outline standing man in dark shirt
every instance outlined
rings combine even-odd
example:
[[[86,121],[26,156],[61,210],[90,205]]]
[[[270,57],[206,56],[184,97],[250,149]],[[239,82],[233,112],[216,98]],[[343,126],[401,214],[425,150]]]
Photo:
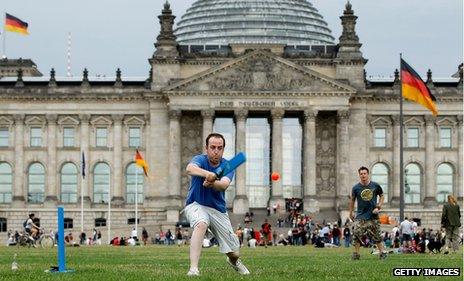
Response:
[[[376,243],[379,250],[380,251],[379,256],[380,259],[385,259],[387,255],[383,250],[384,250],[380,233],[380,226],[378,220],[378,215],[384,200],[383,191],[380,185],[374,182],[370,181],[368,168],[363,166],[358,169],[358,173],[360,180],[357,184],[353,186],[351,196],[349,207],[350,218],[354,220],[354,242],[355,250],[352,256],[352,260],[359,260],[360,258],[359,250],[362,243],[362,237],[365,233],[370,239]],[[355,201],[357,201],[357,206],[356,219],[353,213]],[[377,195],[379,199],[377,203]]]

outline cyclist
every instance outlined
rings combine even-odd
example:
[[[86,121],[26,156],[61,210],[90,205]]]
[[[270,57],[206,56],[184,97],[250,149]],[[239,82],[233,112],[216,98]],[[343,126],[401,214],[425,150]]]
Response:
[[[25,228],[25,232],[29,234],[30,237],[34,242],[37,238],[40,227],[37,226],[33,221],[35,217],[36,216],[32,213],[31,213],[25,223],[24,228]]]

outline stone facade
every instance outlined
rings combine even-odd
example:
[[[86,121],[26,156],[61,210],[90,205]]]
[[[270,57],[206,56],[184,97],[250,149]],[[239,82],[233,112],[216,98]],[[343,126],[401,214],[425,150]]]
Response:
[[[41,72],[37,68],[37,66],[32,60],[19,58],[20,59],[14,59],[2,58],[0,61],[0,77],[18,77],[18,71],[22,73],[20,75],[27,77],[36,77],[43,76]]]
[[[143,202],[139,204],[140,223],[152,229],[171,227],[179,220],[189,185],[184,168],[192,156],[203,151],[205,136],[211,132],[216,116],[228,116],[235,121],[235,151],[247,151],[246,121],[251,115],[267,116],[271,132],[270,143],[272,154],[269,164],[273,171],[283,168],[282,118],[298,116],[303,131],[301,196],[305,211],[310,213],[329,212],[345,219],[351,187],[358,181],[357,170],[360,166],[373,167],[377,162],[388,166],[388,184],[386,212],[393,216],[398,216],[399,180],[399,84],[397,80],[386,82],[366,81],[364,71],[365,60],[359,49],[361,45],[354,29],[356,21],[351,5],[347,5],[342,20],[344,30],[337,48],[330,52],[289,54],[284,45],[230,45],[227,54],[181,52],[172,33],[173,16],[167,4],[160,18],[162,29],[152,58],[150,76],[146,81],[124,81],[123,76],[111,82],[93,81],[84,74],[82,81],[66,82],[55,81],[53,72],[48,82],[22,80],[15,83],[0,80],[0,127],[7,136],[7,145],[0,147],[0,163],[6,163],[12,168],[12,200],[0,204],[0,218],[5,218],[9,229],[19,229],[28,212],[35,212],[44,227],[54,228],[57,205],[65,205],[65,217],[72,218],[74,229],[80,229],[80,196],[84,198],[84,225],[86,230],[93,229],[96,218],[108,218],[107,204],[94,200],[96,180],[94,168],[99,162],[109,165],[109,188],[112,207],[111,224],[114,229],[129,230],[128,220],[135,218],[134,205],[127,202],[127,169],[134,161],[135,147],[130,145],[130,128],[139,128],[139,150],[148,162],[150,177],[144,181]],[[416,163],[421,167],[420,184],[420,203],[407,205],[405,215],[421,218],[423,225],[435,227],[439,224],[440,206],[436,201],[437,168],[442,162],[453,166],[453,193],[462,199],[462,74],[458,82],[428,82],[436,96],[440,115],[433,119],[427,110],[413,103],[405,103],[404,130],[418,128],[418,147],[405,148],[405,164]],[[61,171],[64,164],[71,163],[79,167],[82,153],[86,156],[87,176],[76,183],[78,200],[73,203],[60,203],[62,182]],[[243,165],[236,171],[235,190],[231,211],[237,215],[250,211],[249,191],[246,169]],[[44,201],[31,203],[28,195],[32,179],[28,170],[34,162],[44,166]],[[282,183],[273,181],[268,205],[284,204]],[[450,128],[450,148],[440,147],[440,128]],[[385,128],[385,147],[375,147],[375,128]],[[74,129],[73,146],[65,146],[65,128]],[[106,132],[106,142],[102,147],[98,142],[100,128]],[[39,132],[41,142],[39,146],[31,146],[31,140]]]

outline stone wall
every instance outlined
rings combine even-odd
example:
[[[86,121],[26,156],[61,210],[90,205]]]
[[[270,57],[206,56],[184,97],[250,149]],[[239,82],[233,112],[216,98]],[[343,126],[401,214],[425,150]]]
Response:
[[[334,208],[334,200],[336,196],[336,179],[337,143],[336,116],[329,113],[321,113],[317,116],[316,127],[316,188],[317,194],[320,199],[320,208]]]

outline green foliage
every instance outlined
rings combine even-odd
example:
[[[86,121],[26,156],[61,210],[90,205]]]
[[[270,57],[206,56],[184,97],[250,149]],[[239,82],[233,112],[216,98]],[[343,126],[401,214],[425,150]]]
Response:
[[[239,275],[228,266],[224,255],[219,253],[217,248],[203,249],[200,264],[201,277],[194,280],[328,280],[399,280],[392,276],[392,269],[396,267],[414,267],[418,268],[427,267],[460,267],[462,272],[462,251],[458,254],[443,255],[419,254],[392,254],[384,261],[379,260],[377,255],[371,255],[367,249],[363,249],[360,261],[351,261],[351,254],[352,248],[324,249],[316,249],[311,246],[299,247],[285,247],[284,246],[252,249],[245,248],[241,251],[243,263],[251,270],[251,275],[243,277]],[[101,280],[192,280],[186,276],[189,265],[189,248],[185,246],[110,247],[106,246],[66,248],[67,262],[67,268],[74,269],[74,273],[47,273],[43,271],[53,265],[57,265],[57,249],[33,249],[0,246],[0,280],[82,280],[86,281]],[[462,280],[462,277],[427,277],[427,280]],[[10,269],[16,252],[19,269],[15,272]]]

